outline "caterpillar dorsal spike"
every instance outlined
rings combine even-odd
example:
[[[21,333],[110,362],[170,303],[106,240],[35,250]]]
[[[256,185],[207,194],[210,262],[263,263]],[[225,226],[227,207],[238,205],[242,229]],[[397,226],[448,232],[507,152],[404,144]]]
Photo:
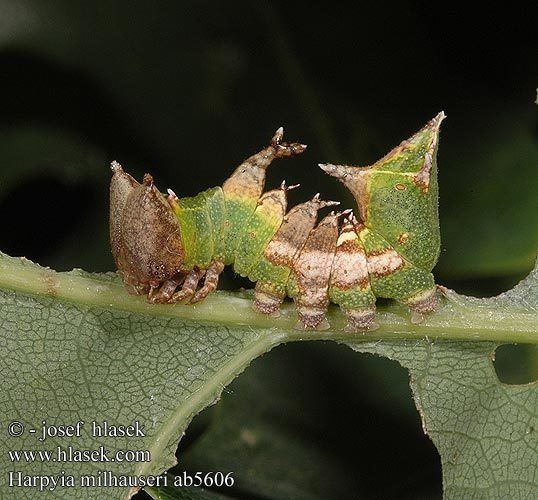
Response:
[[[274,147],[278,145],[282,140],[284,133],[284,129],[281,125],[275,132],[270,142],[270,144]]]
[[[318,165],[322,170],[331,175],[340,179],[344,179],[352,173],[352,167],[344,165],[330,164],[325,164],[319,163]]]
[[[317,194],[313,197],[311,201],[317,205],[319,210],[326,207],[335,206],[341,205],[339,201],[322,200],[320,197],[320,193],[315,193]]]
[[[167,192],[170,198],[174,200],[178,200],[179,199],[175,192],[170,188],[169,189],[168,187]]]
[[[344,234],[348,232],[355,231],[354,226],[350,217],[351,214],[348,214],[344,216],[341,230],[341,234]]]
[[[282,142],[284,131],[283,127],[279,127],[276,131],[272,138],[270,142],[270,147],[272,147],[275,157],[281,157],[292,156],[300,154],[307,149],[307,145],[295,142],[290,143],[286,142]]]
[[[119,172],[123,171],[123,169],[120,163],[114,160],[114,161],[111,162],[110,167],[110,168],[113,173],[117,171]]]
[[[338,304],[347,318],[346,331],[363,331],[375,328],[375,303],[377,297],[392,298],[410,307],[412,321],[417,321],[437,307],[437,289],[431,271],[437,260],[440,246],[437,207],[437,174],[436,157],[440,124],[446,115],[441,112],[418,132],[371,166],[363,167],[325,163],[319,165],[326,173],[338,179],[351,191],[357,203],[357,217],[353,209],[331,212],[317,223],[318,212],[321,208],[338,206],[339,202],[322,200],[320,194],[288,210],[287,192],[299,186],[282,183],[279,188],[264,193],[266,169],[274,159],[293,156],[305,151],[306,145],[296,142],[283,142],[283,127],[278,128],[267,146],[241,163],[221,187],[212,188],[193,197],[180,198],[169,188],[165,197],[157,189],[150,174],[145,174],[142,185],[126,173],[117,161],[111,163],[112,177],[110,189],[110,234],[113,256],[127,288],[132,293],[147,294],[150,302],[198,302],[214,290],[225,265],[233,265],[236,272],[256,283],[253,307],[259,312],[276,316],[285,297],[293,297],[299,318],[298,328],[326,329],[328,325],[325,315],[329,302]]]
[[[143,179],[143,184],[146,186],[153,186],[154,182],[152,175],[148,173],[145,173]]]
[[[288,186],[287,185],[285,180],[283,180],[280,186],[280,189],[286,192],[289,191],[296,189],[300,187],[300,184],[296,184]]]
[[[348,215],[352,213],[352,209],[346,209],[346,210],[339,212],[338,213],[339,217],[346,218],[347,218]]]
[[[166,198],[167,201],[173,210],[174,208],[178,206],[179,202],[179,199],[175,192],[172,189],[168,188],[167,191],[168,195]]]

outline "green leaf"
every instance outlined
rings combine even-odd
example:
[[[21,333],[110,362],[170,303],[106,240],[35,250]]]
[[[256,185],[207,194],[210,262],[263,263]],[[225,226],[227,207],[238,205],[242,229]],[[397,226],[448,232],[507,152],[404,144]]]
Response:
[[[462,492],[461,488],[480,488],[492,494],[519,484],[523,493],[535,490],[533,463],[528,461],[528,451],[533,445],[536,414],[536,384],[515,389],[499,384],[488,357],[496,342],[511,341],[538,343],[536,307],[536,272],[502,298],[481,300],[465,298],[448,291],[442,309],[419,326],[410,324],[407,313],[393,303],[380,309],[381,329],[364,336],[341,333],[342,319],[336,311],[329,315],[335,330],[323,333],[292,331],[293,315],[289,307],[278,320],[253,314],[248,297],[219,292],[199,306],[152,306],[139,297],[127,296],[115,275],[90,275],[81,271],[59,274],[26,261],[1,255],[0,260],[1,353],[2,393],[5,404],[3,425],[17,419],[27,427],[22,437],[11,437],[4,432],[0,440],[2,471],[14,470],[33,475],[58,474],[59,469],[73,475],[94,474],[103,469],[119,474],[160,474],[172,466],[178,440],[195,414],[218,398],[222,390],[254,358],[285,341],[328,339],[348,342],[352,347],[397,358],[412,372],[412,386],[427,429],[441,453],[447,494]],[[7,450],[28,449],[49,449],[70,445],[80,449],[94,449],[102,445],[110,450],[127,449],[150,450],[152,461],[135,463],[11,463]],[[92,437],[88,431],[91,421],[126,425],[139,420],[146,434],[141,438]],[[33,425],[37,430],[42,420],[58,425],[86,422],[81,438],[49,438],[42,444],[28,431]],[[102,494],[102,490],[71,488],[59,492],[65,496],[84,498]],[[123,498],[129,488],[107,489],[108,498]],[[4,496],[13,493],[3,476],[0,491]],[[37,489],[16,490],[27,497],[39,496]],[[464,339],[488,341],[478,344],[445,342]],[[481,456],[477,455],[477,448],[489,450]],[[273,443],[275,447],[284,450],[284,444]]]
[[[395,359],[408,369],[415,402],[421,415],[424,429],[438,449],[442,461],[444,498],[535,498],[538,493],[538,482],[536,478],[536,457],[538,413],[538,387],[537,382],[522,386],[509,386],[499,382],[492,364],[495,343],[455,343],[422,341],[418,343],[409,342],[387,343],[371,345],[349,343],[350,347],[362,352],[369,352]]]
[[[222,390],[253,358],[268,350],[279,337],[246,327],[206,326],[180,319],[128,312],[108,307],[91,307],[45,296],[34,296],[2,290],[0,294],[2,350],[1,372],[2,376],[3,423],[20,420],[26,428],[24,435],[17,438],[1,433],[2,471],[14,470],[33,475],[57,474],[64,469],[73,475],[94,474],[101,469],[123,474],[159,474],[173,465],[177,444],[188,423],[200,409],[215,401]],[[70,444],[79,449],[95,449],[102,445],[110,450],[127,449],[150,450],[152,462],[99,464],[93,463],[10,463],[7,450],[19,449],[44,450]],[[91,421],[104,421],[118,425],[139,421],[147,435],[142,438],[93,438],[90,434]],[[43,419],[52,424],[76,424],[80,419],[86,423],[82,437],[73,439],[49,438],[42,444],[28,429],[38,428]],[[26,262],[24,268],[47,285],[50,295],[55,295],[55,281],[50,272]],[[104,292],[112,281],[110,275],[91,278],[95,293]],[[75,488],[60,493],[67,496],[81,498],[97,495],[96,490]],[[111,498],[123,498],[128,488],[107,489]],[[39,496],[35,489],[15,490],[15,495]],[[4,473],[0,491],[4,497],[14,492],[7,487]],[[84,275],[76,272],[70,276],[74,281]]]
[[[443,486],[445,498],[535,498],[538,494],[537,465],[538,427],[538,382],[517,386],[503,384],[498,379],[493,366],[493,360],[496,344],[492,343],[437,342],[427,339],[418,343],[406,342],[394,342],[370,344],[348,343],[355,350],[380,355],[396,360],[409,369],[411,386],[417,408],[421,416],[424,430],[430,436],[441,456],[443,472]],[[466,307],[494,307],[499,311],[508,311],[514,307],[533,312],[538,311],[538,266],[532,273],[512,290],[495,298],[477,299],[458,297],[452,292],[452,296]]]

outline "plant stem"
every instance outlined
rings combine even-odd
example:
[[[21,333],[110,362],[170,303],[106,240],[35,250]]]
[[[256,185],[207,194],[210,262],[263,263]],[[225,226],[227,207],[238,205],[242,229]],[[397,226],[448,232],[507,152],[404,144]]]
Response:
[[[439,309],[420,324],[411,324],[409,312],[404,307],[393,302],[381,305],[378,309],[379,330],[362,333],[346,333],[342,329],[345,325],[345,319],[335,306],[327,314],[332,329],[325,331],[294,331],[296,317],[291,304],[284,304],[280,318],[272,318],[252,311],[250,294],[243,292],[215,292],[201,303],[192,306],[184,305],[160,305],[147,303],[144,297],[131,296],[124,289],[119,278],[110,274],[103,275],[86,273],[82,271],[58,272],[38,266],[25,259],[9,257],[0,253],[0,288],[40,296],[47,296],[88,306],[123,310],[144,314],[179,317],[187,320],[266,329],[271,331],[271,337],[277,337],[283,341],[315,340],[360,341],[421,339],[463,341],[492,341],[498,343],[538,343],[538,314],[522,309],[479,305],[476,300],[457,295],[457,301],[453,298],[444,298]]]

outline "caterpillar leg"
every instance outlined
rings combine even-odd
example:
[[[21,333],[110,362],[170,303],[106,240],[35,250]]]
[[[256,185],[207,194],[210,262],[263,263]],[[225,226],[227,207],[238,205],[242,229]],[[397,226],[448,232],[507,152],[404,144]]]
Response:
[[[174,278],[164,281],[160,287],[151,288],[148,295],[148,301],[151,303],[168,303],[170,300],[176,289],[184,280],[185,276],[181,274],[177,274]]]
[[[379,328],[379,324],[376,320],[375,306],[367,306],[362,308],[346,309],[342,308],[342,310],[345,314],[348,322],[344,330],[349,333],[356,333],[375,330]]]
[[[168,303],[175,303],[180,302],[187,301],[193,297],[195,293],[198,286],[199,281],[203,276],[204,272],[197,269],[194,269],[187,275],[183,284],[181,290],[174,293]]]
[[[253,308],[258,312],[269,315],[273,317],[279,317],[280,315],[279,309],[285,297],[285,290],[278,292],[274,284],[260,281],[257,281],[255,288],[255,295],[253,303]]]
[[[347,318],[348,323],[344,330],[351,333],[377,329],[378,325],[375,319],[375,303],[376,299],[371,289],[365,250],[355,230],[356,220],[351,213],[345,220],[338,239],[332,267],[329,294],[330,299],[333,303],[338,304]]]
[[[425,315],[433,312],[437,309],[439,302],[439,295],[436,285],[434,287],[418,293],[402,301],[406,305],[408,306],[411,312],[411,322],[417,324],[423,321]]]
[[[190,301],[191,304],[201,301],[217,288],[219,277],[224,269],[224,263],[220,261],[214,261],[207,270],[204,279],[204,285],[195,293],[193,297]]]

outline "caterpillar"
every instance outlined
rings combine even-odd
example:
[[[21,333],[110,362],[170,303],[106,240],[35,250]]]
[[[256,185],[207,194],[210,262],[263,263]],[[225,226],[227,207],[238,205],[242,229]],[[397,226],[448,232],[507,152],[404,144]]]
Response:
[[[287,192],[295,187],[282,183],[279,188],[264,192],[266,169],[275,159],[299,155],[307,148],[303,144],[283,141],[283,128],[277,130],[269,145],[240,164],[222,186],[209,189],[191,197],[180,198],[170,189],[164,194],[157,189],[150,173],[139,183],[115,161],[111,163],[112,177],[110,187],[110,240],[113,258],[129,293],[146,295],[151,303],[199,302],[216,289],[219,277],[225,266],[232,265],[235,272],[255,283],[253,308],[261,313],[278,316],[280,307],[286,296],[293,299],[298,317],[297,329],[328,329],[326,314],[330,302],[338,305],[347,318],[346,331],[357,332],[376,328],[375,310],[376,298],[393,299],[409,307],[413,323],[421,321],[424,314],[435,311],[438,303],[437,288],[431,272],[439,257],[440,241],[436,158],[440,125],[445,116],[442,111],[420,130],[371,166],[363,167],[329,164],[318,164],[324,171],[344,184],[356,199],[357,210],[332,211],[317,223],[319,210],[340,203],[322,200],[319,194],[287,210]]]

